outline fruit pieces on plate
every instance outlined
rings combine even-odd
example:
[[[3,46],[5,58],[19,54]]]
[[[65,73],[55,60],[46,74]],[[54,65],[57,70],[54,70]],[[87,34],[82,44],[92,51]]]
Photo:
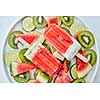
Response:
[[[62,61],[64,60],[64,58],[60,53],[56,51],[56,52],[53,53],[53,57],[54,56],[58,59]]]
[[[53,76],[56,75],[62,66],[63,65],[59,62],[61,61],[59,61],[46,49],[45,48],[43,45],[39,44],[40,45],[35,45],[33,44],[27,51],[25,54],[25,57],[33,62],[35,62],[33,63],[37,66],[39,66],[37,67],[41,69],[49,75]]]
[[[79,79],[80,81],[82,77],[83,79],[86,75],[87,77],[87,74],[91,71],[92,67],[90,63],[89,64],[89,60],[87,63],[82,61],[82,60],[77,57],[76,58],[76,63],[71,66],[69,72],[70,70],[70,75],[73,80],[75,80],[76,83],[76,79],[78,81]],[[81,50],[78,52],[83,55],[85,57],[86,57],[85,53]],[[83,82],[82,81],[82,83],[83,83]]]
[[[19,31],[13,31],[15,32],[11,32],[8,37],[8,43],[10,47],[14,49],[18,49],[18,43],[16,43],[15,38],[16,38],[16,34],[23,34],[23,32]]]
[[[84,31],[79,32],[78,39],[78,40],[83,47],[86,48],[91,48],[95,43],[95,39],[92,33],[89,31],[84,30]]]
[[[24,55],[27,50],[28,50],[28,48],[25,48],[21,49],[19,53],[19,57],[21,61],[21,62],[26,63],[33,63],[31,61],[27,59]]]
[[[72,76],[70,76],[74,79],[73,83],[82,83],[86,81],[82,78],[84,77],[88,74],[92,67],[96,62],[97,57],[96,52],[90,49],[93,45],[94,45],[95,41],[89,31],[86,31],[86,29],[80,25],[79,26],[75,25],[74,24],[74,17],[70,16],[56,16],[48,17],[46,20],[46,17],[40,16],[36,16],[32,17],[28,16],[29,17],[25,17],[22,21],[22,24],[23,28],[26,32],[30,32],[31,34],[23,34],[23,32],[17,31],[11,32],[11,33],[8,37],[8,44],[9,44],[11,48],[18,49],[18,41],[22,43],[25,47],[26,44],[27,48],[21,50],[15,58],[18,56],[19,56],[20,60],[16,59],[11,61],[7,60],[6,62],[9,62],[9,66],[15,64],[11,64],[12,62],[15,63],[21,63],[30,64],[35,63],[37,67],[44,71],[37,72],[39,73],[35,76],[33,76],[34,78],[30,78],[30,71],[35,70],[30,68],[25,67],[25,69],[23,69],[22,73],[16,74],[13,76],[16,82],[20,82],[21,83],[25,82],[32,83],[49,82],[49,80],[50,76],[54,76],[53,78],[53,80],[54,78],[56,83],[66,83],[71,82],[69,74],[69,70]],[[40,34],[34,33],[32,34],[32,32],[35,28],[46,29],[46,33],[48,31],[47,37],[45,34]],[[75,55],[76,61],[76,63],[70,68],[66,65],[67,61],[68,60],[72,59]],[[44,39],[43,35],[46,36],[47,38],[46,40],[47,44],[46,45],[42,44],[44,43]],[[84,47],[84,53],[82,52],[78,52],[79,50],[82,46]],[[69,57],[70,58],[65,61],[65,51],[68,55]],[[78,43],[77,46],[81,47],[78,49],[75,49],[76,48],[78,48],[76,46],[74,47],[72,45],[75,43],[76,42]],[[67,34],[67,33],[71,33],[72,36],[72,32],[76,34],[74,35],[73,36],[73,37]],[[73,51],[74,48],[76,53],[74,54],[69,52],[70,50]],[[73,47],[73,49],[72,48],[67,52],[67,51],[71,46]],[[67,69],[63,66],[67,66],[69,68]],[[54,63],[53,56],[56,60]],[[21,38],[22,40],[21,42],[18,38]],[[48,41],[49,43],[53,46],[48,45]],[[17,39],[17,43],[15,39],[15,37]],[[6,57],[5,59],[9,59],[9,56],[8,58]],[[27,51],[27,57],[25,56],[26,54]],[[47,40],[50,38],[52,40]],[[21,68],[23,66],[20,66],[20,70]],[[55,78],[56,75],[57,76],[56,80]],[[17,70],[17,67],[14,69]],[[75,29],[76,27],[77,29],[77,30]],[[81,46],[79,44],[80,42]],[[51,55],[49,54],[50,52],[51,54]],[[14,57],[10,58],[13,59],[13,58]],[[47,26],[48,24],[48,28]],[[66,32],[66,36],[65,34]],[[56,63],[57,61],[57,65]]]
[[[87,63],[82,61],[82,60],[77,57],[76,58],[76,69],[78,77],[79,78],[81,78],[85,76],[91,71],[92,67],[90,63],[88,61]],[[85,53],[81,50],[78,52],[81,54],[85,57],[86,57]]]
[[[59,16],[46,16],[46,17],[48,24],[48,25],[53,24],[55,24],[60,25],[61,23],[61,21]]]
[[[82,24],[74,22],[70,28],[70,31],[72,35],[74,35],[82,31],[86,30],[86,29]]]
[[[36,28],[40,28],[41,29],[46,27],[47,26],[47,22],[44,16],[33,16],[33,23]]]
[[[78,79],[77,79],[72,82],[73,83],[86,83],[86,81],[82,78]]]
[[[73,80],[74,80],[78,78],[76,67],[76,64],[73,64],[70,68],[69,73],[70,71],[70,75],[72,79]]]
[[[74,17],[72,16],[60,16],[61,21],[65,26],[70,27],[72,26],[70,25],[72,25],[74,21]]]
[[[35,68],[37,68],[35,64],[30,64],[18,62],[19,63],[13,62],[12,63],[10,67],[10,70],[13,76],[15,76],[29,71]]]
[[[70,83],[70,78],[68,72],[67,63],[65,58],[63,65],[63,66],[60,71],[59,74],[58,73],[56,80],[55,78],[55,83]]]
[[[19,51],[17,50],[10,50],[12,51],[8,51],[5,55],[5,63],[7,64],[8,68],[12,62],[21,62],[21,61],[19,57]]]
[[[22,25],[23,29],[27,32],[30,32],[34,30],[35,28],[34,24],[33,23],[33,18],[30,16],[25,17],[22,21]]]
[[[62,29],[71,35],[71,34],[70,30],[66,27],[65,26],[61,26]]]
[[[34,73],[34,79],[37,80],[38,80],[43,83],[50,83],[52,80],[52,76],[47,75],[47,74],[40,69],[37,69]]]
[[[39,40],[40,34],[41,33],[33,32],[35,33],[25,34],[16,34],[16,41],[18,41],[24,45],[25,46],[29,48],[38,38]]]
[[[92,66],[94,66],[97,60],[97,55],[95,51],[91,49],[86,49],[84,52],[88,60]]]
[[[29,81],[30,77],[30,76],[29,72],[26,72],[15,76],[13,76],[14,80],[19,83],[27,83]]]
[[[65,58],[69,60],[73,58],[77,53],[81,47],[79,43],[72,37],[66,32],[61,29],[58,25],[52,24],[46,29],[45,33],[44,31],[44,36],[46,39],[48,41],[62,54]]]

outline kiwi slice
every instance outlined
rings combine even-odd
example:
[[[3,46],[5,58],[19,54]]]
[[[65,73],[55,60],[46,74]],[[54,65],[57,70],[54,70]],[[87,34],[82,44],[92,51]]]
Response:
[[[71,35],[70,31],[65,27],[61,27],[62,29]]]
[[[24,55],[25,53],[28,49],[29,48],[25,48],[23,49],[19,52],[19,56],[20,60],[24,63],[33,63],[31,61],[27,59]]]
[[[33,23],[36,28],[45,28],[47,25],[47,23],[44,17],[42,16],[33,16]]]
[[[68,27],[72,27],[70,26],[72,25],[74,21],[74,17],[72,16],[61,16],[60,18],[62,23]]]
[[[14,80],[19,83],[25,83],[29,81],[29,76],[30,78],[29,72],[27,72],[16,76],[14,76]]]
[[[71,62],[70,61],[66,59],[66,64],[67,62],[68,71],[70,68]]]
[[[53,46],[50,46],[51,53],[53,54],[57,51],[56,50]]]
[[[86,83],[86,81],[82,78],[78,79],[77,79],[72,82],[73,83]]]
[[[83,47],[86,48],[91,48],[95,43],[95,39],[92,33],[88,31],[84,30],[85,31],[81,31],[78,36],[78,40]]]
[[[49,51],[51,52],[50,47],[50,46],[44,41],[42,45]]]
[[[14,49],[18,49],[18,46],[16,42],[15,44],[15,40],[16,36],[14,35],[19,34],[23,34],[23,32],[19,31],[13,31],[15,32],[11,32],[8,37],[8,43],[10,47]]]
[[[35,80],[39,72],[43,72],[42,71],[41,69],[37,69],[34,73],[34,78]]]
[[[92,66],[94,66],[97,60],[97,55],[95,51],[91,49],[87,49],[83,52],[85,52],[87,58]]]

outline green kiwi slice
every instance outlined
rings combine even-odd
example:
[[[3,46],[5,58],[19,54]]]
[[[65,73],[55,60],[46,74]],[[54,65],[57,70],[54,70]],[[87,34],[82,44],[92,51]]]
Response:
[[[8,43],[10,47],[14,49],[18,49],[18,46],[16,42],[15,41],[16,36],[14,35],[19,34],[23,34],[23,32],[19,31],[13,31],[15,32],[11,32],[8,37]]]
[[[86,83],[86,81],[85,80],[81,78],[82,79],[77,79],[71,83]]]
[[[97,55],[95,51],[91,49],[87,49],[83,52],[85,52],[87,58],[92,66],[94,66],[97,60]]]
[[[61,27],[64,31],[71,35],[70,30],[69,30],[65,27]]]
[[[78,36],[78,40],[83,47],[86,48],[91,48],[95,43],[95,39],[92,33],[88,31],[84,30],[85,31],[81,31]]]
[[[19,83],[25,83],[29,81],[29,76],[30,78],[29,72],[27,72],[16,76],[14,76],[14,80]]]
[[[42,16],[33,16],[33,23],[36,28],[45,28],[47,25],[46,19]]]
[[[19,56],[20,60],[24,63],[33,63],[31,61],[27,59],[24,55],[25,53],[28,49],[29,48],[25,48],[23,49],[19,52]]]
[[[72,25],[74,21],[74,17],[72,16],[61,16],[60,18],[62,23],[68,27],[72,27],[70,26]]]

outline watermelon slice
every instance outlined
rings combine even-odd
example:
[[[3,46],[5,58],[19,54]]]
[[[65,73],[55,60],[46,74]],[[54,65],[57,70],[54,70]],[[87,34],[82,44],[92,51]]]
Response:
[[[48,24],[55,24],[60,25],[61,23],[61,22],[58,16],[54,17],[56,16],[53,17],[53,16],[49,18],[48,19]]]
[[[29,71],[32,69],[36,68],[36,65],[32,64],[20,63],[12,62],[11,67],[10,67],[12,75],[15,76]]]
[[[31,45],[39,38],[40,34],[34,34],[36,33],[32,34],[33,33],[29,34],[16,34],[16,40],[20,42],[27,47],[31,47],[29,46]]]
[[[57,77],[55,81],[55,83],[70,83],[70,78],[69,78],[67,65],[66,59],[65,58],[63,65],[63,66]]]
[[[78,78],[81,78],[85,76],[91,71],[92,67],[88,61],[87,63],[82,61],[82,60],[77,57],[76,58],[76,67]],[[82,50],[80,50],[79,53],[85,57],[86,57],[86,56]]]

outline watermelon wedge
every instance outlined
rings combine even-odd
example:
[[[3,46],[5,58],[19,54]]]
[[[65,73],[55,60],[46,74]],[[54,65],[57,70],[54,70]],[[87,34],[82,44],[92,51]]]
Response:
[[[20,42],[27,47],[31,47],[29,46],[31,45],[39,38],[40,34],[37,34],[33,33],[35,34],[29,33],[31,34],[16,34],[16,41],[19,41]]]
[[[85,76],[91,71],[92,67],[88,61],[87,63],[82,61],[82,60],[77,57],[76,58],[76,67],[78,78],[81,78]],[[80,50],[79,53],[85,57],[86,57],[86,56],[82,50]]]
[[[36,68],[37,66],[33,64],[20,63],[12,62],[11,67],[10,67],[12,75],[15,76],[29,71],[32,69]]]
[[[44,35],[45,39],[51,43],[57,50],[58,51],[68,60],[72,59],[74,57],[81,47],[81,45],[71,36],[61,28],[57,25],[55,24],[51,24],[46,30],[44,33]]]
[[[70,83],[70,79],[68,73],[67,63],[65,59],[63,65],[63,66],[56,79],[55,78],[55,83]]]
[[[61,22],[58,16],[54,17],[56,16],[48,18],[48,24],[55,24],[60,25],[61,23]]]
[[[25,56],[26,58],[32,60],[30,61],[34,62],[34,64],[44,71],[46,73],[49,75],[53,76],[58,73],[58,72],[62,66],[63,65],[59,62],[61,61],[59,61],[45,48],[42,44],[38,44],[40,45],[36,45],[34,48],[34,45],[26,51]]]

